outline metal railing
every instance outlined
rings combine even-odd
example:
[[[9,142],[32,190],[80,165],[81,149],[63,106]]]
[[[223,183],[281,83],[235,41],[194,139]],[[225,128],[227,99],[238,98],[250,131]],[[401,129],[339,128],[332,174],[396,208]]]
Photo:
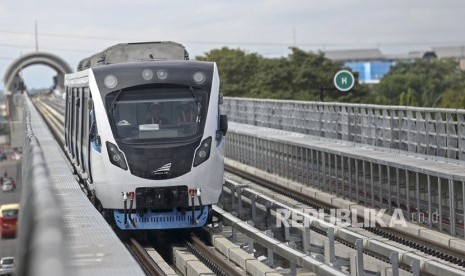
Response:
[[[18,237],[16,253],[16,275],[61,275],[70,274],[65,269],[69,256],[65,244],[65,233],[63,217],[57,201],[53,195],[50,176],[39,141],[34,134],[31,123],[31,115],[26,104],[24,108],[24,117],[25,139],[23,147],[22,174],[22,189],[21,202],[18,226]]]
[[[213,210],[217,216],[222,217],[223,224],[232,225],[231,234],[232,241],[237,240],[237,232],[243,233],[249,238],[247,250],[258,255],[267,256],[266,265],[275,266],[273,254],[279,255],[289,261],[292,276],[296,265],[310,270],[318,275],[343,275],[342,271],[350,271],[350,275],[404,275],[400,269],[410,268],[414,275],[463,275],[464,270],[447,266],[426,255],[403,248],[397,248],[387,240],[374,238],[366,232],[360,231],[355,228],[335,224],[318,216],[314,213],[307,213],[301,204],[293,208],[292,203],[274,199],[272,193],[267,195],[245,185],[226,179],[221,199],[222,209],[214,205]],[[375,255],[379,261],[369,260],[368,255]],[[235,215],[224,213],[227,211],[235,213]],[[266,247],[265,252],[259,246]],[[292,214],[286,217],[283,213]]]
[[[223,107],[230,120],[235,122],[285,130],[317,136],[337,139],[375,146],[404,150],[410,152],[465,161],[465,110],[453,109],[420,108],[414,107],[335,103],[313,102],[225,97]]]
[[[407,221],[418,222],[418,215],[422,215],[424,219],[420,223],[443,232],[447,232],[453,236],[459,235],[464,237],[465,221],[465,179],[462,166],[437,162],[437,166],[442,166],[443,170],[431,170],[421,166],[417,167],[416,160],[420,166],[422,161],[412,158],[408,166],[391,156],[384,161],[380,151],[376,156],[366,149],[358,148],[347,151],[342,147],[330,148],[332,144],[322,143],[319,138],[309,142],[304,139],[291,141],[293,137],[290,133],[279,138],[268,137],[262,133],[257,133],[257,130],[231,123],[226,139],[225,156],[231,159],[259,169],[330,193],[339,197],[345,198],[368,207],[386,209],[392,214],[397,208],[401,208]],[[462,172],[459,174],[448,174],[449,169]]]

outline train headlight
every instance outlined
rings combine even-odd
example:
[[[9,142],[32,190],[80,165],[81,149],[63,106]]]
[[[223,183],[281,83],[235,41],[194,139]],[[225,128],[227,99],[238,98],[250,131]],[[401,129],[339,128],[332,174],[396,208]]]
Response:
[[[211,147],[212,139],[213,138],[209,137],[202,141],[202,142],[200,146],[197,150],[195,155],[194,164],[193,166],[195,167],[199,165],[208,159],[210,155],[210,151]]]
[[[152,79],[153,77],[153,71],[149,69],[145,69],[142,71],[142,75],[143,79],[148,81]]]
[[[125,161],[123,153],[117,149],[116,145],[115,145],[107,141],[106,144],[110,161],[113,165],[117,166],[125,170],[129,169],[128,168]]]
[[[157,78],[161,80],[163,80],[167,79],[168,75],[168,72],[166,70],[162,69],[158,70],[157,69],[156,75],[157,73]]]
[[[112,89],[116,87],[118,83],[118,80],[116,76],[112,75],[106,75],[104,79],[104,84],[108,89]]]
[[[198,83],[199,85],[204,83],[206,79],[206,77],[204,73],[202,72],[197,72],[193,74],[193,79],[197,85]]]

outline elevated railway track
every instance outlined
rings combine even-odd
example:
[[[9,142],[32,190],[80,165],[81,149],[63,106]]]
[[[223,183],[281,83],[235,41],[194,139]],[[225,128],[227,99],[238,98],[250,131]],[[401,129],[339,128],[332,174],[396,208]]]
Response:
[[[450,238],[447,245],[434,234],[428,238],[424,235],[415,236],[389,229],[389,231],[376,227],[364,229],[353,229],[349,227],[339,227],[328,222],[330,218],[320,221],[313,217],[309,217],[313,224],[308,228],[300,226],[277,229],[269,223],[276,221],[277,208],[290,210],[306,208],[325,209],[348,207],[365,208],[349,201],[349,194],[357,193],[357,203],[380,207],[391,205],[391,201],[381,200],[383,194],[391,191],[381,184],[369,186],[368,191],[376,191],[380,194],[368,193],[366,185],[362,193],[349,183],[355,179],[342,170],[353,164],[351,160],[341,158],[339,167],[332,167],[329,160],[319,160],[304,168],[298,161],[303,161],[313,151],[303,151],[295,147],[286,155],[280,155],[279,146],[269,153],[253,161],[269,164],[275,169],[279,169],[279,164],[273,161],[274,157],[280,158],[290,168],[286,170],[296,172],[298,176],[289,177],[283,172],[285,178],[281,178],[269,169],[264,171],[233,161],[227,163],[227,168],[235,173],[248,178],[247,187],[228,179],[224,188],[223,205],[230,209],[214,208],[216,216],[233,229],[232,240],[238,231],[249,238],[247,245],[241,244],[249,253],[265,259],[268,265],[274,266],[275,255],[284,260],[284,268],[281,272],[296,274],[299,269],[319,275],[342,275],[347,274],[358,275],[382,272],[363,261],[368,256],[374,258],[370,263],[382,262],[385,272],[389,271],[394,275],[401,275],[411,272],[415,275],[461,275],[465,273],[463,260],[465,255],[461,248],[463,241],[459,238]],[[62,132],[64,110],[55,102],[45,97],[34,100],[36,106],[49,121],[57,136]],[[245,133],[236,132],[233,125],[232,133],[238,150],[244,150],[244,153],[234,152],[233,157],[242,162],[253,153],[251,146],[260,143],[249,137],[248,143],[237,144],[238,136]],[[306,178],[304,174],[313,178],[319,175],[321,181],[326,177],[323,183],[327,183],[326,194],[308,186],[295,183]],[[420,206],[428,208],[441,209],[441,212],[450,213],[452,209],[442,206],[441,202],[428,203],[422,199]],[[454,214],[455,232],[462,227],[463,211],[459,209]],[[367,170],[363,162],[363,174],[374,183],[376,178],[381,183],[381,176],[368,174],[378,170]],[[342,250],[343,256],[337,254],[334,247],[344,246],[350,248]],[[313,244],[310,236],[321,235],[318,245]],[[395,203],[399,207],[412,199],[407,197]],[[273,189],[266,192],[252,181]],[[243,265],[244,273],[250,273],[247,264]],[[273,195],[280,194],[277,200],[268,200]],[[205,263],[211,262],[213,258],[204,256]],[[408,213],[415,210],[404,208],[403,212]],[[228,272],[220,272],[213,266],[213,271],[220,274]],[[442,221],[444,227],[452,222]],[[265,145],[270,145],[278,140],[274,140]],[[317,166],[328,166],[322,169]],[[280,236],[281,240],[273,239]],[[416,229],[419,233],[425,231]],[[146,250],[142,255],[148,255]],[[266,178],[275,180],[270,182]],[[256,217],[259,212],[261,218]],[[211,244],[215,244],[213,237]],[[313,198],[307,195],[314,194]],[[315,199],[320,196],[320,200]]]

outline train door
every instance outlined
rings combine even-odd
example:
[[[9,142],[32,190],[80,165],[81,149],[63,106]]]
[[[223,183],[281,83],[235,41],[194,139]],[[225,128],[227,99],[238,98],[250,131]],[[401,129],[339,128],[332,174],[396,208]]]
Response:
[[[69,152],[69,147],[70,143],[69,138],[69,122],[70,118],[69,113],[70,108],[69,99],[69,95],[68,91],[70,90],[69,87],[66,87],[65,96],[66,94],[65,103],[65,130],[64,128],[65,134],[65,147],[68,152]]]
[[[87,110],[86,103],[87,103],[85,97],[83,88],[79,88],[79,98],[80,102],[79,107],[79,131],[78,142],[79,140],[78,146],[79,152],[80,166],[81,172],[86,173],[87,171],[85,167],[84,154],[85,156],[84,149],[85,149],[84,142],[84,125],[85,111]],[[85,178],[85,175],[83,175],[83,178]]]
[[[70,144],[69,151],[70,151],[73,162],[75,161],[75,146],[76,142],[75,137],[75,129],[76,121],[75,116],[76,118],[75,111],[75,107],[76,105],[75,100],[76,94],[75,96],[76,88],[72,88],[69,95],[69,100],[70,110],[69,108],[70,121],[69,123],[70,129],[69,133],[70,137]]]
[[[82,160],[82,166],[85,174],[85,178],[90,178],[89,165],[89,151],[90,147],[89,134],[89,100],[90,98],[89,87],[83,88],[82,99],[83,106],[82,111],[82,125],[81,129],[82,133],[81,154]]]
[[[82,165],[82,153],[81,149],[82,143],[82,106],[83,108],[82,99],[82,88],[77,88],[76,91],[76,103],[75,107],[76,121],[76,133],[75,131],[76,137],[76,159],[77,165],[82,173],[83,170]]]

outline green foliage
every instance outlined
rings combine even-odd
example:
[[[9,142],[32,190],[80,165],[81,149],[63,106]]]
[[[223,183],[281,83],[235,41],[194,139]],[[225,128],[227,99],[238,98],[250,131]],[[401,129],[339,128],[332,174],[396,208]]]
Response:
[[[211,51],[204,56],[195,57],[198,60],[203,60],[214,61],[218,64],[222,88],[222,92],[226,95],[231,96],[245,96],[250,89],[250,84],[253,80],[260,57],[256,54],[247,54],[240,50],[235,50],[224,47],[221,49],[216,49]]]
[[[418,106],[418,102],[417,100],[418,96],[416,92],[411,88],[407,88],[409,89],[405,92],[405,91],[400,94],[400,105],[411,106]]]
[[[440,60],[435,59],[431,60],[418,60],[409,63],[405,62],[401,62],[392,67],[389,71],[375,88],[375,91],[377,95],[376,102],[381,104],[419,106],[430,107],[444,107],[455,103],[446,101],[452,100],[450,96],[451,93],[460,94],[465,92],[465,73],[458,68],[458,64],[455,60],[443,59]],[[443,98],[443,94],[451,89],[448,97]]]
[[[197,60],[215,61],[218,67],[221,81],[221,90],[225,96],[303,100],[319,101],[320,87],[333,88],[333,79],[336,72],[342,69],[342,63],[334,62],[326,58],[322,52],[308,52],[292,47],[289,56],[280,58],[266,58],[255,53],[247,53],[243,50],[224,47],[220,49],[214,49],[202,56],[196,57]],[[380,82],[372,87],[367,85],[356,84],[351,92],[325,91],[324,95],[325,101],[332,101],[358,103],[373,103],[387,105],[399,105],[434,107],[444,107],[465,108],[465,72],[460,70],[455,60],[431,59],[429,60],[416,60],[412,62],[398,62]]]
[[[438,105],[438,106],[446,108],[450,108],[463,109],[465,108],[465,91],[461,90],[448,90],[442,94],[440,101]]]
[[[336,72],[340,70],[342,65],[325,58],[322,52],[314,53],[306,52],[296,48],[291,48],[291,54],[285,58],[266,58],[254,53],[248,54],[238,49],[230,49],[226,47],[210,51],[203,56],[196,57],[197,60],[203,60],[216,61],[221,79],[221,89],[225,96],[231,96],[302,100],[319,100],[319,87],[333,88],[333,78]],[[325,92],[325,101],[367,102],[368,90],[365,86],[356,85],[354,89],[355,93]]]

